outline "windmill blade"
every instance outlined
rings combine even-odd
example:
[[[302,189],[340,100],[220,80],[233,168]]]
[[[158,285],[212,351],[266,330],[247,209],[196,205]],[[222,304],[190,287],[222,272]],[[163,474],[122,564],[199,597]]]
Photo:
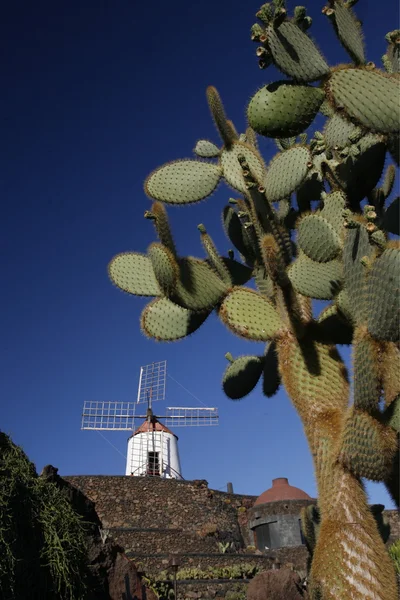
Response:
[[[135,403],[131,402],[112,402],[90,401],[85,401],[83,409],[81,427],[82,430],[98,430],[102,431],[109,430],[128,430],[132,431],[134,429],[135,409]]]
[[[137,398],[137,403],[147,403],[150,408],[154,401],[161,401],[165,399],[166,377],[166,360],[158,362],[149,364],[141,367],[140,372],[138,391]]]
[[[167,426],[172,428],[186,426],[209,426],[218,425],[219,417],[217,408],[210,408],[204,407],[197,408],[175,407],[167,407],[165,423]]]

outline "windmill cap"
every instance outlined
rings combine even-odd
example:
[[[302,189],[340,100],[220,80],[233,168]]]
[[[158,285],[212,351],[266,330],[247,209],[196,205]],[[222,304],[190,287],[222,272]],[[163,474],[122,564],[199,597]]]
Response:
[[[153,418],[150,422],[146,420],[137,428],[133,434],[133,436],[141,433],[156,432],[163,432],[172,435],[177,439],[179,438],[169,429],[155,418]]]
[[[272,487],[262,493],[257,499],[254,504],[254,506],[270,502],[274,502],[288,500],[311,500],[311,497],[306,492],[296,487],[290,485],[287,478],[282,477],[280,478],[276,478],[272,480]]]

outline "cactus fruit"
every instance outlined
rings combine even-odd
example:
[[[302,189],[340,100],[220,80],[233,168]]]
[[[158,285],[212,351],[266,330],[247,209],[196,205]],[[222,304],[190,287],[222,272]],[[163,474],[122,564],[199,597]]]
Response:
[[[165,298],[160,298],[154,300],[147,305],[143,311],[141,317],[141,327],[144,334],[158,341],[174,341],[186,337],[198,329],[210,314],[206,312],[194,312],[177,305]]]
[[[241,356],[229,364],[223,376],[223,388],[225,393],[230,399],[235,400],[241,399],[252,391],[257,384],[263,371],[264,363],[263,357],[255,356]]]
[[[372,132],[385,133],[395,133],[399,131],[400,109],[398,101],[400,80],[383,74],[379,71],[365,68],[344,68],[333,71],[326,85],[327,96],[336,109],[343,109],[343,113]]]
[[[242,337],[256,341],[266,341],[270,340],[277,335],[279,331],[283,328],[283,324],[273,304],[266,298],[251,289],[238,287],[233,289],[224,300],[219,311],[219,315],[222,320],[233,333]]]
[[[311,214],[302,218],[297,228],[298,234],[298,244],[302,251],[313,261],[324,263],[334,259],[341,252],[342,244],[339,236],[331,224],[321,216],[316,214]]]
[[[146,194],[151,198],[172,204],[181,204],[197,202],[207,197],[214,191],[218,184],[222,174],[221,168],[217,165],[209,162],[196,161],[192,160],[180,160],[169,162],[155,170],[149,175],[145,182],[144,187]]]
[[[312,157],[310,152],[307,147],[299,145],[292,147],[285,151],[275,156],[269,165],[265,179],[265,189],[267,198],[271,202],[275,202],[286,198],[300,187],[307,175],[309,170],[312,166]],[[281,177],[284,172],[285,178]]]
[[[252,97],[247,110],[247,116],[250,126],[258,133],[268,137],[281,138],[295,136],[305,130],[314,119],[324,98],[324,94],[322,90],[316,87],[297,84],[293,82],[280,81],[263,87]]]
[[[123,291],[132,294],[140,296],[157,296],[161,295],[161,291],[155,276],[150,259],[145,255],[134,252],[125,252],[117,255],[111,260],[108,266],[109,277],[114,284]]]
[[[109,264],[109,277],[116,286],[130,294],[156,297],[143,310],[141,323],[144,334],[159,341],[172,341],[187,337],[200,327],[213,311],[236,336],[266,344],[263,356],[227,357],[230,362],[223,379],[223,389],[232,400],[244,397],[258,385],[264,396],[273,397],[282,383],[301,419],[314,462],[318,493],[318,510],[309,506],[302,516],[304,530],[312,556],[309,581],[310,597],[326,600],[353,599],[396,600],[396,575],[382,540],[387,534],[380,506],[369,508],[361,477],[383,482],[394,501],[399,504],[400,356],[400,243],[392,238],[400,233],[399,198],[394,199],[395,166],[390,163],[383,175],[385,160],[399,164],[399,30],[387,34],[388,48],[383,60],[386,73],[365,62],[361,25],[351,10],[356,0],[330,0],[323,12],[330,18],[339,39],[356,64],[329,67],[306,31],[312,23],[303,6],[294,7],[294,16],[289,19],[284,0],[277,0],[263,5],[250,32],[262,70],[272,63],[291,79],[266,84],[252,97],[246,110],[250,126],[240,136],[227,116],[216,88],[207,88],[207,102],[223,143],[221,147],[201,138],[193,149],[199,159],[168,162],[148,175],[144,191],[156,201],[145,216],[154,221],[159,242],[151,245],[147,255],[131,252],[116,255]],[[235,261],[233,249],[222,257],[203,225],[199,225],[205,260],[178,256],[164,204],[182,205],[197,202],[212,194],[221,179],[239,193],[223,210],[222,223],[229,241],[241,256]],[[279,151],[265,166],[255,134],[274,138]],[[336,345],[351,345],[353,368],[352,387]],[[318,316],[316,299],[330,301]]]
[[[336,34],[344,47],[356,65],[365,64],[364,48],[361,27],[357,19],[353,13],[348,3],[341,0],[331,0],[331,7],[326,7],[323,11],[330,19],[333,24]]]

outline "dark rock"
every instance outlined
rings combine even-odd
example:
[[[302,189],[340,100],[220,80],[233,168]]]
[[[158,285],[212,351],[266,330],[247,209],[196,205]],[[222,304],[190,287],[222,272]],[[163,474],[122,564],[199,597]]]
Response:
[[[266,571],[258,575],[249,583],[247,593],[247,600],[306,600],[307,596],[302,587],[301,580],[298,574],[288,569],[273,570]]]
[[[42,471],[40,476],[47,481],[55,484],[65,494],[75,510],[87,524],[87,541],[88,557],[87,592],[86,600],[156,600],[156,596],[151,590],[147,590],[143,584],[134,563],[125,556],[124,548],[108,537],[102,529],[102,524],[95,509],[95,503],[90,500],[78,489],[58,475],[58,469],[48,464]]]

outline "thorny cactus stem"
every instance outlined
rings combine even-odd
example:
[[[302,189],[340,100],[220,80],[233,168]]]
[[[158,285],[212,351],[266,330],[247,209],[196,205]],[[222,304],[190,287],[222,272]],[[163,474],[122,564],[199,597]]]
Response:
[[[399,501],[400,360],[399,309],[400,251],[399,198],[392,199],[396,167],[391,163],[382,177],[388,155],[399,165],[400,108],[398,103],[400,61],[399,30],[388,32],[382,71],[366,59],[361,25],[353,11],[356,0],[330,0],[323,11],[353,63],[330,68],[307,32],[312,22],[304,7],[295,7],[294,18],[289,18],[284,0],[274,0],[257,11],[258,22],[251,29],[251,38],[257,45],[256,55],[262,69],[274,64],[287,78],[267,84],[255,93],[247,108],[248,128],[240,136],[226,114],[218,91],[210,85],[206,93],[209,107],[223,145],[219,147],[207,140],[198,140],[194,152],[202,160],[176,160],[159,167],[146,178],[145,193],[156,202],[144,216],[153,219],[160,243],[150,245],[147,254],[132,252],[116,255],[109,265],[109,277],[120,290],[136,295],[155,297],[142,312],[141,323],[144,334],[161,341],[175,341],[193,334],[214,311],[234,335],[265,344],[265,352],[234,359],[230,353],[225,354],[229,363],[222,379],[226,395],[235,401],[251,393],[261,378],[263,395],[271,398],[283,384],[301,419],[313,457],[318,488],[318,525],[308,515],[313,556],[310,574],[310,600],[397,600],[396,575],[373,512],[369,507],[361,477],[383,483],[398,505]],[[211,195],[222,178],[240,197],[230,199],[222,214],[224,231],[239,255],[221,256],[203,224],[198,227],[207,260],[179,256],[176,251],[164,204],[182,205],[200,201]],[[354,405],[350,404],[350,388],[347,372],[336,347],[342,344],[352,345]],[[257,134],[274,139],[279,151],[266,167],[258,148]],[[322,130],[305,133],[319,113],[327,120]],[[312,300],[330,302],[317,316]],[[245,286],[253,278],[257,290]]]

